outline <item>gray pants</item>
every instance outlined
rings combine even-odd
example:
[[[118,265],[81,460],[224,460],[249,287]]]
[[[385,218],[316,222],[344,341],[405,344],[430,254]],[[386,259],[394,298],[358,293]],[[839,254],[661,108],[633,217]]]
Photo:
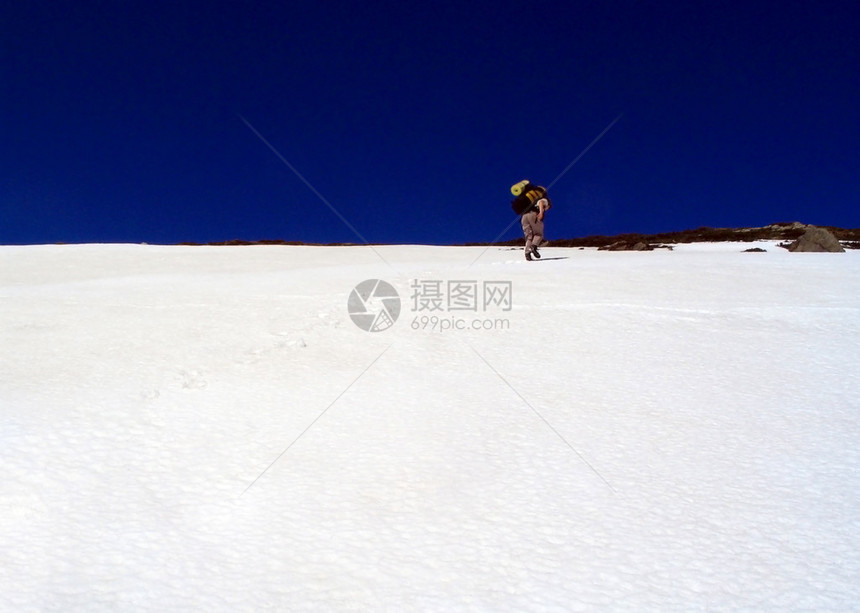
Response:
[[[538,219],[538,213],[534,210],[523,215],[521,221],[525,239],[525,253],[530,252],[533,247],[536,248],[544,241],[544,222]]]

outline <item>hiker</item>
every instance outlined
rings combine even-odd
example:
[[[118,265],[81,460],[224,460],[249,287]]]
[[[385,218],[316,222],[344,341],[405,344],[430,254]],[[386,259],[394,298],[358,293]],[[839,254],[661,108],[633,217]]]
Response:
[[[521,215],[521,222],[525,239],[525,246],[524,251],[526,260],[532,261],[533,257],[539,259],[541,256],[537,248],[545,241],[544,234],[544,219],[546,211],[550,209],[552,205],[545,187],[532,185],[529,181],[525,180],[513,186],[511,190],[516,197],[512,203],[513,210]]]

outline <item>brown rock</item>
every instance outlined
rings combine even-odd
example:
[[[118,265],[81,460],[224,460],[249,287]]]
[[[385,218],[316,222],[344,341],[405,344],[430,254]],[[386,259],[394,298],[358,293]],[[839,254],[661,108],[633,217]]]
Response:
[[[810,226],[802,236],[787,246],[787,249],[791,252],[844,252],[844,249],[836,237],[830,231],[823,228]]]
[[[635,242],[623,241],[618,241],[613,243],[599,247],[598,250],[611,251],[650,251],[654,249],[654,246],[648,243],[640,241]]]

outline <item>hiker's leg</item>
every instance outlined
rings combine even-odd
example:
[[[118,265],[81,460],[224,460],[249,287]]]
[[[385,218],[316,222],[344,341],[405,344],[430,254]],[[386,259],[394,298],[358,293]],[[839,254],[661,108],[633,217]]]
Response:
[[[538,219],[537,220],[537,215],[535,215],[534,224],[532,228],[532,235],[533,233],[532,243],[535,248],[539,247],[544,240],[544,222]]]
[[[536,213],[532,212],[523,215],[521,221],[525,239],[525,249],[526,253],[530,252],[534,237],[533,221],[536,217]]]

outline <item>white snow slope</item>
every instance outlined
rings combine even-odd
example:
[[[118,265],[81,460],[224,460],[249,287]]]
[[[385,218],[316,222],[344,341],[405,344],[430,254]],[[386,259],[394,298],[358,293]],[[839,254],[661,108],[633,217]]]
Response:
[[[546,248],[542,262],[526,263],[520,251],[492,248],[470,266],[483,249],[415,246],[355,247],[169,247],[117,245],[1,247],[0,259],[0,611],[545,611],[850,610],[860,606],[860,253],[790,254],[767,243],[768,253],[740,253],[746,244],[688,245],[671,252],[617,253]],[[346,307],[351,289],[365,279],[385,279],[399,291],[403,309],[394,327],[369,333],[353,324]],[[450,280],[483,290],[485,282],[510,282],[511,301],[459,312],[469,299],[448,305]],[[432,331],[432,316],[456,325],[491,328]]]

